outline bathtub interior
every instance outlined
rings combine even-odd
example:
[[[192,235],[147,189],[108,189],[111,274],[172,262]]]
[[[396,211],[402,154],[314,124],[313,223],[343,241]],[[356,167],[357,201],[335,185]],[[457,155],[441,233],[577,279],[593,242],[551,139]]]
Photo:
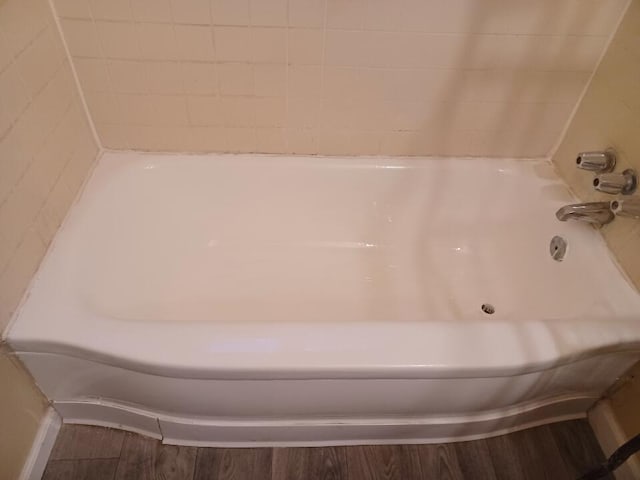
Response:
[[[192,156],[105,154],[62,230],[49,262],[44,269],[68,271],[68,280],[59,293],[81,298],[84,308],[101,316],[123,320],[158,322],[275,323],[481,321],[490,319],[511,321],[614,317],[627,319],[638,305],[635,292],[621,276],[598,234],[589,225],[557,222],[553,214],[560,205],[575,201],[546,161],[467,159],[298,158],[271,156]],[[564,262],[553,261],[549,253],[549,241],[558,234],[570,244]],[[493,306],[492,314],[481,308],[486,304]]]

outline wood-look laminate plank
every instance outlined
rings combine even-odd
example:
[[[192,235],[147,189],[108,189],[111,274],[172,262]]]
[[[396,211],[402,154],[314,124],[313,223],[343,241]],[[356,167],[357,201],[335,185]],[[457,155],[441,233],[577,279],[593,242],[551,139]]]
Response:
[[[464,477],[460,468],[454,444],[431,444],[429,445],[407,445],[403,447],[406,453],[405,458],[410,468],[406,473],[411,479],[417,479],[462,480]]]
[[[527,478],[539,480],[550,480],[573,479],[566,467],[554,438],[548,425],[542,426],[512,433],[509,438],[514,445]]]
[[[270,480],[272,475],[272,449],[266,448],[240,449],[208,448],[199,448],[197,456],[194,480]]]
[[[64,424],[61,428],[50,456],[50,460],[94,459],[101,458],[119,458],[125,435],[125,431],[108,428],[82,425],[74,425]]]
[[[113,480],[118,463],[118,458],[113,459],[68,460],[55,460],[48,462],[47,466],[43,475],[42,480]]]
[[[415,478],[415,472],[410,471],[414,465],[410,463],[410,459],[405,448],[399,445],[380,445],[376,446],[366,446],[346,447],[347,470],[349,480],[404,480]]]
[[[485,440],[475,440],[477,441],[462,442],[454,444],[456,454],[459,467],[464,479],[483,480],[497,480],[497,476],[491,458],[489,448]]]
[[[197,451],[196,447],[188,447],[168,445],[163,445],[157,440],[127,432],[115,476],[115,480],[192,480],[194,472]]]
[[[549,426],[567,468],[571,475],[576,478],[605,461],[604,455],[595,437],[591,428],[586,420],[575,420],[564,422],[556,423]],[[613,480],[613,476],[602,477],[606,480]]]
[[[296,480],[300,479],[311,480],[347,480],[347,460],[345,447],[320,447],[316,448],[277,448],[273,449],[272,480]]]
[[[521,462],[514,444],[509,440],[510,434],[486,439],[485,441],[489,451],[496,476],[500,480],[516,480],[530,478],[525,475],[524,468]]]

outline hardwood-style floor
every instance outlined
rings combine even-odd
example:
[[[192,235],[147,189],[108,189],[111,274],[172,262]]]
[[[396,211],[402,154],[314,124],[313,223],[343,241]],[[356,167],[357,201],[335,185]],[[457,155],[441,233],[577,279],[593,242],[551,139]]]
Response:
[[[128,432],[100,427],[65,425],[61,430],[44,474],[43,480],[299,480],[411,480],[415,479],[444,480],[470,479],[475,480],[555,480],[574,479],[605,459],[586,421],[578,420],[538,427],[484,440],[446,444],[304,448],[272,448],[238,449],[183,447],[163,445],[158,441]]]

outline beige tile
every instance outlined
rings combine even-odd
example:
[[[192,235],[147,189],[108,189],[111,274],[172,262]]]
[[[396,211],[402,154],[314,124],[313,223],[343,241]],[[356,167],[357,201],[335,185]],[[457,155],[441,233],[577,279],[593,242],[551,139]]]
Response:
[[[317,66],[291,65],[288,70],[288,88],[289,96],[293,98],[320,98],[322,91],[322,86],[321,67]]]
[[[133,20],[131,8],[130,0],[89,0],[90,2],[92,14],[94,19],[99,20],[130,21]]]
[[[146,73],[147,82],[146,86],[148,93],[159,94],[180,94],[185,92],[183,77],[184,69],[180,63],[176,62],[144,62]]]
[[[85,92],[85,98],[91,115],[95,122],[102,123],[116,124],[123,121],[124,119],[120,112],[119,105],[115,96],[111,93],[97,92]]]
[[[80,20],[62,19],[61,23],[67,45],[72,56],[89,57],[102,57],[97,30],[92,21],[86,20]]]
[[[211,0],[212,20],[214,25],[232,25],[245,26],[250,24],[249,5],[249,0]]]
[[[319,99],[297,98],[289,98],[287,106],[287,112],[286,125],[291,128],[300,129],[311,129],[317,127],[318,125],[321,108],[321,102]]]
[[[28,166],[29,165],[30,157],[22,143],[20,136],[16,132],[15,128],[6,134],[0,143],[0,205],[4,202]]]
[[[261,153],[280,153],[286,151],[285,131],[281,128],[255,128],[255,151]]]
[[[222,126],[229,127],[253,127],[255,123],[254,119],[255,115],[255,99],[243,97],[221,97],[218,102],[221,121]]]
[[[249,64],[238,63],[240,64],[227,63],[229,64],[218,64],[219,93],[222,95],[253,95],[254,91],[254,78],[253,67]]]
[[[285,63],[287,59],[287,32],[285,28],[267,28],[253,27],[251,30],[251,44],[252,54],[251,58],[253,62],[260,63]]]
[[[12,56],[17,54],[23,50],[48,24],[49,20],[49,14],[48,5],[40,0],[5,0],[2,5],[2,15],[0,15],[0,31],[10,50]]]
[[[256,26],[287,26],[287,0],[250,0],[250,9],[251,25]]]
[[[57,33],[52,28],[48,28],[16,59],[17,65],[21,75],[29,90],[31,96],[33,96],[45,86],[48,80],[52,77],[59,66],[65,59],[61,44]]]
[[[345,130],[321,129],[318,133],[320,151],[328,155],[341,155],[345,154],[354,155],[375,155],[379,153],[379,137],[374,133],[355,130]]]
[[[206,63],[182,62],[182,78],[184,82],[184,89],[187,94],[210,95],[216,94],[218,90],[217,83],[217,72],[214,63]]]
[[[182,96],[154,95],[152,98],[156,113],[156,117],[154,121],[154,125],[163,125],[186,126],[189,124],[189,118],[187,110],[187,106],[186,97]]]
[[[110,90],[107,66],[107,61],[101,59],[81,58],[75,58],[73,62],[83,90],[101,92],[106,92]]]
[[[96,123],[95,126],[102,144],[104,148],[127,150],[131,148],[128,139],[129,133],[129,129],[128,125],[120,124],[116,125],[112,124]]]
[[[288,30],[288,61],[290,64],[311,65],[321,65],[323,58],[323,34],[322,30],[314,29],[294,28]]]
[[[145,125],[150,126],[156,124],[157,116],[155,104],[155,97],[148,95],[126,94],[116,94],[114,97],[119,106],[123,119],[121,122],[132,125]]]
[[[253,100],[254,110],[254,125],[258,127],[281,127],[285,125],[286,111],[286,103],[284,98],[278,97],[258,97]]]
[[[115,22],[107,22],[101,21],[96,23],[102,51],[105,57],[109,58],[132,59],[140,58],[139,44],[136,29],[133,23]]]
[[[37,268],[44,254],[45,249],[37,234],[33,230],[29,229],[17,248],[7,266],[0,276],[0,302],[9,308],[11,314],[14,313],[32,276]]]
[[[224,132],[227,151],[236,152],[256,152],[255,139],[255,130],[251,128],[226,128]]]
[[[209,25],[211,21],[211,0],[170,0],[172,9],[174,22],[180,24],[191,24],[195,25],[200,24],[205,25]]]
[[[148,87],[150,80],[147,74],[147,63],[139,61],[121,60],[109,60],[107,63],[111,88],[114,93],[148,93]]]
[[[197,61],[214,61],[214,56],[213,36],[211,28],[207,26],[191,25],[178,25],[174,26],[179,55],[180,60]]]
[[[404,2],[400,4],[383,0],[367,0],[367,4],[362,13],[362,25],[364,29],[391,31],[396,30],[401,30],[405,25],[404,21],[407,15],[407,11],[410,7],[413,15],[419,16],[426,3],[438,3],[440,12],[447,9],[451,3],[457,2],[422,2],[423,5],[415,5],[410,2]]]
[[[188,132],[187,127],[145,126],[131,126],[130,131],[131,140],[130,144],[133,149],[148,151],[180,151],[186,143]]]
[[[327,28],[352,29],[362,29],[365,11],[368,6],[366,0],[327,0]]]
[[[140,50],[140,58],[156,60],[177,60],[180,58],[174,30],[172,25],[164,24],[159,24],[143,23],[137,25],[137,35],[139,40]]]
[[[269,97],[285,97],[287,90],[287,68],[283,65],[255,65],[253,68],[255,85],[254,92],[256,96]]]
[[[89,4],[89,0],[55,0],[54,3],[57,14],[61,17],[91,19],[91,12]]]
[[[293,27],[308,27],[319,28],[324,26],[326,7],[326,0],[289,0],[288,9],[289,7],[289,25]]]
[[[187,105],[190,124],[196,126],[223,126],[224,118],[221,110],[219,98],[211,96],[191,96],[187,98]]]
[[[293,129],[285,129],[287,144],[287,151],[296,154],[315,154],[319,153],[319,148],[318,141],[315,130],[307,129],[300,129],[297,128]]]
[[[252,38],[250,29],[243,27],[214,27],[214,39],[216,50],[216,60],[223,62],[247,62],[252,60]]]
[[[188,133],[187,144],[190,151],[201,152],[222,152],[227,151],[226,133],[226,129],[219,127],[191,127]]]
[[[2,107],[0,110],[0,135],[8,129],[17,119],[27,106],[30,100],[30,96],[28,88],[24,83],[17,67],[11,66],[0,74],[0,100]]]
[[[137,22],[151,22],[172,23],[172,15],[171,6],[169,0],[130,0],[133,17]]]

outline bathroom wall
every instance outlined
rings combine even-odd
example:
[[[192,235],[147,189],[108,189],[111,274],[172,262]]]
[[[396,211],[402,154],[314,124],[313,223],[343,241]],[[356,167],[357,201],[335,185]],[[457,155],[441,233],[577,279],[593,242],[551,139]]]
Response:
[[[585,200],[611,200],[612,196],[595,192],[591,183],[593,174],[575,169],[576,153],[583,150],[600,149],[613,146],[619,154],[617,170],[632,167],[640,170],[640,0],[633,0],[580,105],[558,150],[553,157],[558,170],[578,196]],[[602,232],[608,244],[619,263],[636,287],[640,289],[640,222],[632,219],[618,218],[612,223],[602,228]],[[640,363],[629,372],[630,380],[612,394],[610,404],[625,433],[630,437],[640,432],[640,379]]]
[[[341,154],[546,156],[556,143],[628,0],[58,0],[54,2],[100,138],[106,148],[178,151],[243,151]]]
[[[586,200],[611,200],[613,196],[596,192],[592,186],[593,173],[576,169],[575,158],[579,151],[612,147],[619,153],[617,172],[629,167],[640,168],[640,48],[640,0],[633,0],[580,105],[559,148],[552,158],[559,172],[579,197]],[[603,228],[602,232],[613,253],[636,287],[640,288],[640,256],[637,249],[640,244],[640,222],[632,219],[619,218]]]
[[[5,329],[45,251],[97,155],[97,147],[82,109],[67,57],[47,0],[0,0],[0,333]],[[28,375],[14,359],[6,347],[0,347],[0,479],[16,478],[26,457],[47,403]]]

